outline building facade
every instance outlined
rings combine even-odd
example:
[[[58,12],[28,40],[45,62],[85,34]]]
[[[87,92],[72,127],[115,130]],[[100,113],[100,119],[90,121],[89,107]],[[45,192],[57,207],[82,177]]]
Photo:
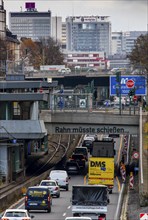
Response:
[[[120,55],[125,55],[130,53],[133,49],[135,45],[135,43],[137,39],[140,35],[145,35],[146,33],[146,31],[130,31],[128,32],[112,32],[112,38],[111,51],[111,55],[119,54]]]
[[[3,0],[1,0],[0,5],[0,39],[4,38],[6,33],[6,10],[4,9],[4,5]]]
[[[85,51],[87,52],[70,51],[65,51],[64,54],[65,60],[65,64],[66,62],[68,67],[69,66],[71,68],[75,67],[80,68],[78,67],[85,68],[97,68],[95,69],[100,70],[109,69],[110,63],[109,65],[109,60],[107,60],[104,52],[91,52]]]
[[[72,16],[66,18],[67,41],[67,47],[66,49],[70,51],[101,51],[105,52],[107,56],[110,54],[111,42],[111,23],[108,16],[82,16],[76,17]]]
[[[49,10],[46,12],[38,12],[35,8],[35,2],[32,6],[32,4],[27,5],[27,2],[26,4],[26,11],[14,12],[10,12],[9,15],[9,21],[10,29],[13,33],[17,35],[19,40],[22,37],[26,37],[36,41],[41,39],[42,38],[49,38],[47,37],[51,36],[51,11]]]
[[[62,17],[56,16],[54,17],[52,17],[51,21],[52,19],[51,26],[51,36],[55,41],[60,43],[62,38]]]

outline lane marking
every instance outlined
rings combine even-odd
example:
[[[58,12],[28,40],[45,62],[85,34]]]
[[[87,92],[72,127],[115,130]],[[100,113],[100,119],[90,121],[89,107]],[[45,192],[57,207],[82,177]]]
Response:
[[[119,180],[117,176],[116,175],[116,179],[118,187],[118,192],[122,191],[121,190],[121,185]]]
[[[72,206],[68,206],[67,209],[70,209],[71,207]]]
[[[121,135],[120,145],[118,154],[117,163],[119,166],[119,161],[121,152],[123,139],[123,135]]]
[[[66,216],[66,213],[63,213],[63,216]]]

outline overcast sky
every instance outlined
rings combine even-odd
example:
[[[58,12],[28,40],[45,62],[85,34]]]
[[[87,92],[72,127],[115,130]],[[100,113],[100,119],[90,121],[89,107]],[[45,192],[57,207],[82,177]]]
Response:
[[[36,7],[38,11],[44,11],[51,10],[53,16],[61,16],[63,21],[68,16],[82,16],[87,15],[110,16],[110,20],[112,25],[112,31],[147,31],[148,21],[148,0],[81,0],[77,1],[73,0],[65,0],[67,1],[59,0],[30,0],[32,1],[26,0],[4,0],[4,7],[7,12],[7,23],[9,27],[8,13],[11,11],[12,12],[23,10],[25,10],[25,2],[35,2]]]

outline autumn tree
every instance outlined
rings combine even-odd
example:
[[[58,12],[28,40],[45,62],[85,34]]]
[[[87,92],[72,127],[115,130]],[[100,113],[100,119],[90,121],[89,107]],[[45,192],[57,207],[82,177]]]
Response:
[[[135,45],[131,53],[131,54],[128,55],[129,60],[130,58],[131,64],[133,64],[134,68],[139,68],[139,69],[141,68],[142,70],[147,72],[148,74],[148,34],[144,35],[142,35],[138,37],[135,43]]]
[[[49,37],[48,39],[40,39],[40,42],[38,44],[40,47],[40,51],[42,59],[42,65],[60,65],[64,64],[64,56],[60,49],[60,44],[53,39],[54,38]]]
[[[40,49],[37,43],[31,40],[33,39],[30,38],[21,38],[21,48],[20,46],[21,52],[21,58],[25,65],[29,65],[33,66],[38,69],[40,66],[42,61],[40,51]]]

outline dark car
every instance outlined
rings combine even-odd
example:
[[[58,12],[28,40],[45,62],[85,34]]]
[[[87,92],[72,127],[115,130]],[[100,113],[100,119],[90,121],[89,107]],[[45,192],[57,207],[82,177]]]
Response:
[[[74,151],[74,154],[83,154],[85,158],[86,161],[88,161],[88,151],[87,147],[76,147]]]
[[[80,170],[79,163],[78,165],[77,161],[71,160],[71,159],[67,161],[65,167],[66,171],[71,174],[78,174]]]
[[[27,190],[25,198],[25,209],[29,211],[30,210],[46,210],[47,212],[51,212],[52,196],[51,196],[49,188],[46,186],[32,186],[34,187],[29,187]]]
[[[82,144],[82,146],[87,147],[88,151],[91,153],[92,152],[93,142],[92,140],[84,140]]]
[[[78,164],[80,168],[85,168],[85,166],[86,160],[84,155],[82,154],[73,154],[70,159],[71,160],[76,161]]]

